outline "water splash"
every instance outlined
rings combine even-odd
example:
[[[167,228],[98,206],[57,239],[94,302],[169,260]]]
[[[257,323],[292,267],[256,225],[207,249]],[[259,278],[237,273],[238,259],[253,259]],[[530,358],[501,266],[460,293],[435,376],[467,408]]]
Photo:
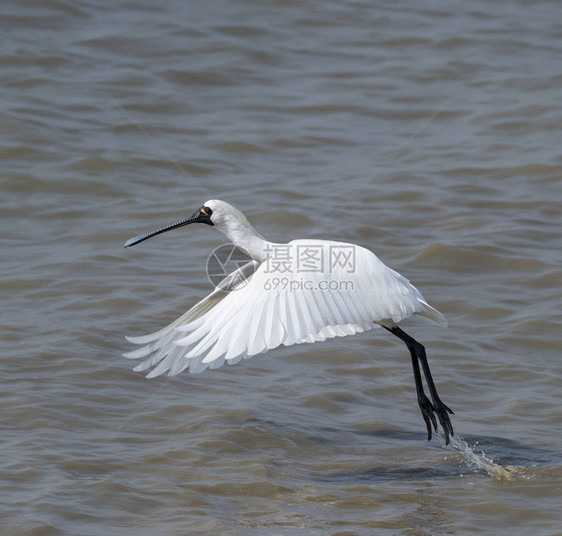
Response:
[[[472,449],[464,440],[457,436],[451,438],[450,444],[452,448],[458,451],[468,467],[474,470],[483,470],[491,477],[500,480],[510,481],[519,478],[531,478],[524,473],[523,469],[512,465],[503,466],[497,463],[483,452],[479,454]]]

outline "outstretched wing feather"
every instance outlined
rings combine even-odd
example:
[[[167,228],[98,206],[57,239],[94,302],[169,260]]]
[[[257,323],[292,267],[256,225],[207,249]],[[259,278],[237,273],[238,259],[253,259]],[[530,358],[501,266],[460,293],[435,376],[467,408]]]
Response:
[[[338,336],[350,335],[377,327],[381,324],[396,323],[413,314],[419,314],[443,325],[445,321],[441,313],[429,306],[419,291],[406,279],[386,266],[371,252],[357,246],[355,250],[357,271],[350,273],[336,267],[329,273],[306,273],[308,286],[303,286],[301,274],[295,272],[283,274],[286,284],[274,286],[265,264],[246,267],[251,273],[245,285],[231,285],[232,291],[217,289],[169,326],[148,336],[128,339],[146,345],[126,355],[132,358],[147,357],[135,370],[146,370],[153,368],[147,377],[154,377],[166,372],[170,375],[176,374],[188,367],[192,373],[220,366],[225,362],[233,363],[280,346],[319,341]],[[323,278],[328,278],[331,285],[322,286]],[[348,284],[339,286],[335,283],[343,281]],[[229,276],[234,281],[236,273]]]

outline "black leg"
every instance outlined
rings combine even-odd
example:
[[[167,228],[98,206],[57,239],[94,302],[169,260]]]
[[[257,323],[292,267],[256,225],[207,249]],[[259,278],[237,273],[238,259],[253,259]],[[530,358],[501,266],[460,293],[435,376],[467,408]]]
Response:
[[[427,359],[424,346],[411,337],[397,326],[390,328],[383,326],[383,327],[402,340],[407,346],[410,351],[418,401],[428,432],[428,440],[431,440],[432,435],[431,424],[437,429],[436,414],[443,429],[445,435],[446,445],[450,440],[450,436],[454,435],[453,428],[448,414],[454,414],[454,412],[443,403],[438,395],[431,373]],[[419,364],[421,363],[426,382],[431,395],[432,403],[424,393],[420,371]]]

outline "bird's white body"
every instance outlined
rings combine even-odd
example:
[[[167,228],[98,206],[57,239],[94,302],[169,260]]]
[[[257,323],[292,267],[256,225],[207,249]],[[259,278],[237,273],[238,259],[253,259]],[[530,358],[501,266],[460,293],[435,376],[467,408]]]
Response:
[[[428,304],[420,292],[406,279],[385,265],[370,251],[358,245],[322,240],[295,240],[286,244],[277,244],[266,241],[252,226],[241,212],[225,202],[211,199],[203,208],[210,208],[212,225],[225,234],[232,243],[246,252],[253,260],[229,276],[209,295],[171,324],[157,332],[143,337],[130,337],[130,341],[144,346],[124,356],[145,359],[134,370],[139,371],[151,370],[147,377],[154,377],[164,373],[175,375],[187,368],[194,374],[208,368],[217,368],[226,362],[230,364],[280,346],[322,341],[333,337],[351,335],[381,326],[391,327],[413,314],[423,316],[441,325],[447,325],[444,316]]]

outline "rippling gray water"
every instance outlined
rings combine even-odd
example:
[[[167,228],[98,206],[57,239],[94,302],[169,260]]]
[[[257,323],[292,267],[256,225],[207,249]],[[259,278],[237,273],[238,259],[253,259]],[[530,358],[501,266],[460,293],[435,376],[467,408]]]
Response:
[[[560,423],[561,171],[562,6],[557,2],[392,2],[377,6],[364,2],[116,2],[104,6],[92,1],[4,2],[0,8],[2,106],[0,110],[2,293],[0,532],[11,535],[106,534],[335,535],[560,534],[562,468]],[[237,205],[268,239],[280,242],[307,236],[356,242],[375,251],[384,261],[410,279],[450,321],[447,331],[414,319],[403,326],[425,344],[442,398],[455,410],[455,431],[475,451],[518,470],[512,481],[498,480],[471,465],[455,450],[426,440],[423,422],[410,396],[415,391],[406,347],[379,330],[356,337],[371,359],[346,339],[279,349],[229,368],[151,381],[132,371],[121,353],[131,348],[122,337],[161,328],[212,289],[203,269],[209,252],[225,241],[210,228],[182,229],[124,251],[125,239],[187,215],[213,196]]]

